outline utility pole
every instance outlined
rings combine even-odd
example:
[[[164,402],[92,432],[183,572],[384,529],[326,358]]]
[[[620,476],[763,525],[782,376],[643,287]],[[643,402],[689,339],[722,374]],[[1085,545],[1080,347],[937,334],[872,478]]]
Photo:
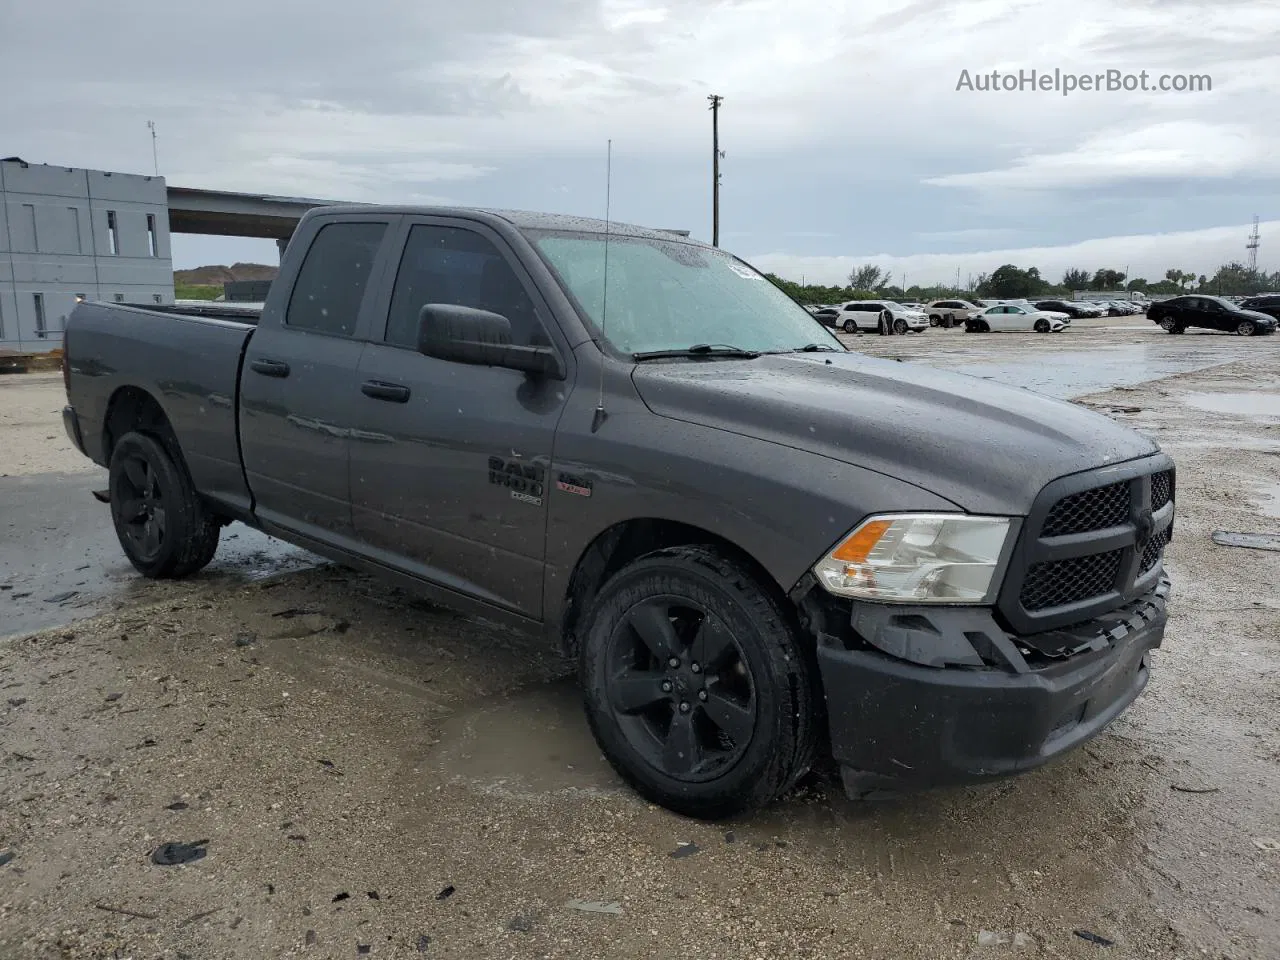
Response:
[[[712,242],[714,248],[719,246],[719,195],[720,181],[719,162],[722,156],[718,144],[718,112],[723,96],[713,94],[708,96],[713,119],[712,123],[713,129],[713,199],[713,219]]]
[[[147,125],[150,131],[151,135],[153,151],[153,162],[154,174],[158,177],[158,163],[157,140],[156,126],[154,121],[148,120]]]
[[[1253,219],[1253,227],[1247,243],[1250,275],[1256,273],[1257,269],[1257,258],[1260,241],[1259,228],[1259,219],[1256,214]]]

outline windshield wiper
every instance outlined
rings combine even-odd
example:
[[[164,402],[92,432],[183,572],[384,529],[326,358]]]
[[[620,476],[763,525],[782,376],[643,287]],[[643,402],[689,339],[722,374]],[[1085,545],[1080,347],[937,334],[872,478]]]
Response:
[[[753,359],[761,356],[760,352],[747,350],[730,345],[718,344],[696,344],[686,348],[650,351],[634,353],[632,358],[638,362],[655,359],[678,358],[700,358],[707,357]]]
[[[788,352],[839,352],[836,348],[828,344],[810,343],[802,347],[796,348]]]

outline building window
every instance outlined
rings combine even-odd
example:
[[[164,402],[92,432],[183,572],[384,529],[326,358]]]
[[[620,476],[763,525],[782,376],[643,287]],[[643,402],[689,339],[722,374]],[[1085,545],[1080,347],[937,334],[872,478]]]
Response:
[[[23,210],[29,222],[31,235],[32,250],[39,253],[39,241],[36,218],[36,212],[34,204],[22,204]]]
[[[113,255],[119,255],[120,251],[118,220],[116,211],[107,210],[107,222],[109,238],[110,252]]]
[[[36,337],[43,339],[47,337],[46,319],[45,314],[43,293],[33,293],[33,302],[35,315]]]
[[[159,257],[158,237],[155,214],[148,214],[146,218],[149,243],[150,257]]]
[[[74,248],[76,253],[81,254],[84,252],[80,226],[79,211],[76,207],[67,207],[70,218],[70,223],[75,245]]]

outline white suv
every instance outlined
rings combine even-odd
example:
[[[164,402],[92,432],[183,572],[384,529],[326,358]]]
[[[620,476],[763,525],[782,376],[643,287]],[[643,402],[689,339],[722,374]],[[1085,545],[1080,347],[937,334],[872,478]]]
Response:
[[[962,324],[971,317],[985,309],[967,301],[956,299],[932,301],[925,309],[931,326],[940,326],[948,328]]]
[[[848,302],[842,305],[834,325],[846,333],[875,331],[881,334],[905,334],[909,332],[921,332],[929,328],[928,319],[923,312],[910,309],[894,301],[868,300]]]

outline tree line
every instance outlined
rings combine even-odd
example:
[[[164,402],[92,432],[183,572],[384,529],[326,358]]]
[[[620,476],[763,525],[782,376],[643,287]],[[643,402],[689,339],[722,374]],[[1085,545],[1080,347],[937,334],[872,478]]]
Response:
[[[1217,295],[1241,296],[1280,290],[1280,273],[1252,270],[1237,261],[1222,265],[1212,276],[1174,268],[1167,270],[1163,278],[1154,282],[1142,277],[1128,278],[1124,271],[1102,268],[1092,271],[1080,268],[1067,268],[1058,284],[1044,278],[1036,266],[1023,269],[1013,264],[1006,264],[970,280],[966,286],[937,285],[904,287],[893,284],[893,273],[871,264],[860,266],[850,272],[845,286],[805,284],[768,274],[769,279],[795,299],[803,303],[829,303],[853,299],[883,299],[925,301],[957,297],[1001,299],[1035,298],[1070,298],[1075,291],[1113,291],[1124,290],[1158,296],[1169,296],[1194,292]]]

